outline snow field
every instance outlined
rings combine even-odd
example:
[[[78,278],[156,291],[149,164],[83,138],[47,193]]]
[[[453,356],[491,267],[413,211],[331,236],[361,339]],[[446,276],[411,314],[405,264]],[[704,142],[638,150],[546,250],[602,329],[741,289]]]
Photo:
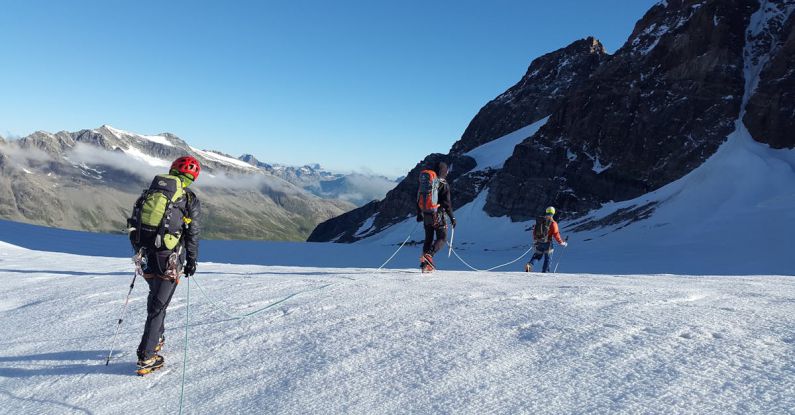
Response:
[[[241,321],[228,318],[203,296],[192,281],[185,405],[185,413],[352,413],[790,413],[795,404],[795,280],[788,277],[686,277],[665,275],[621,276],[575,274],[554,276],[518,273],[439,272],[425,277],[415,271],[245,266],[202,263],[195,279],[215,301],[232,314],[250,313],[286,298],[283,302]],[[0,407],[8,413],[176,413],[181,376],[187,281],[180,284],[167,316],[166,369],[141,379],[133,374],[135,355],[145,316],[146,283],[137,281],[114,359],[108,367],[103,363],[132,273],[130,260],[28,251],[0,243],[0,330],[5,333],[0,361]]]

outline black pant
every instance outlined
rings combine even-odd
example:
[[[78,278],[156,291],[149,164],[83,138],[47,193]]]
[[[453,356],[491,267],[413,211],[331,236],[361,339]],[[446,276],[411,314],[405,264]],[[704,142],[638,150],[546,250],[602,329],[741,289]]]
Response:
[[[154,349],[165,330],[164,321],[166,314],[166,310],[169,304],[177,286],[177,282],[160,278],[149,273],[146,280],[150,289],[147,302],[147,317],[142,338],[138,348],[138,356],[147,359],[151,357],[155,354]]]
[[[443,213],[439,212],[435,214],[424,214],[424,221],[425,238],[423,248],[423,253],[429,254],[432,256],[437,252],[442,249],[446,241],[446,231],[447,229],[446,220]],[[434,234],[436,238],[434,243]]]

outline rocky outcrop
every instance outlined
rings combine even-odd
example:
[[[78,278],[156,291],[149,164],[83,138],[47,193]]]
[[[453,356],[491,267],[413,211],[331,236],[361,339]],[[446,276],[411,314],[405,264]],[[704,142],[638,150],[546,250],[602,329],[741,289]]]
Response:
[[[332,220],[325,221],[317,226],[309,236],[308,242],[322,242],[326,241],[339,242],[354,242],[356,239],[351,231],[353,229],[358,229],[363,222],[377,214],[381,203],[378,201],[373,201],[363,206],[346,213]],[[326,235],[336,235],[331,238],[326,238]]]
[[[16,140],[21,148],[32,149],[34,148],[43,151],[48,154],[58,154],[63,152],[74,146],[75,142],[74,138],[69,134],[65,132],[61,132],[54,134],[42,131],[37,131],[30,135]]]
[[[719,1],[671,0],[653,7],[637,24],[627,43],[597,70],[586,83],[572,91],[561,106],[535,136],[518,146],[491,184],[485,211],[493,216],[509,215],[513,220],[529,220],[550,203],[571,215],[582,214],[610,200],[625,200],[639,196],[685,175],[714,153],[733,129],[740,110],[744,89],[743,56],[744,36],[756,0],[725,0]]]
[[[759,47],[751,58],[761,62],[751,62],[764,65],[759,78],[759,83],[753,91],[747,106],[743,121],[756,140],[768,144],[774,148],[795,148],[795,142],[795,79],[795,15],[792,11],[795,6],[795,0],[765,3],[757,13],[765,14],[767,24],[760,28],[759,32],[750,34],[751,40],[759,42]]]
[[[577,41],[563,48],[533,60],[526,73],[519,82],[483,107],[469,124],[459,141],[454,144],[451,150],[451,154],[461,154],[539,120],[552,113],[560,104],[563,97],[587,80],[596,68],[604,62],[608,56],[602,44],[591,36]]]

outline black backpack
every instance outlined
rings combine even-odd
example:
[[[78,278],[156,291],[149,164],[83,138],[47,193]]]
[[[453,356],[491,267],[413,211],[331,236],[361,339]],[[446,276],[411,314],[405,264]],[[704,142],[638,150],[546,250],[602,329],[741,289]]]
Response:
[[[534,241],[544,243],[549,242],[549,232],[551,227],[552,221],[551,217],[544,216],[540,216],[536,218],[536,223],[533,229],[533,237]]]

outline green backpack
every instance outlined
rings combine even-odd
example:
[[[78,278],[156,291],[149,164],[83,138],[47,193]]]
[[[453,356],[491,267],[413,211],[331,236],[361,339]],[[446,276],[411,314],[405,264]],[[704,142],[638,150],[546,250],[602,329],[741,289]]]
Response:
[[[138,199],[133,208],[133,214],[128,220],[128,227],[131,228],[130,239],[136,251],[142,248],[147,248],[157,250],[174,250],[180,241],[184,216],[180,206],[186,194],[179,178],[172,175],[157,175],[153,180],[150,186]]]

